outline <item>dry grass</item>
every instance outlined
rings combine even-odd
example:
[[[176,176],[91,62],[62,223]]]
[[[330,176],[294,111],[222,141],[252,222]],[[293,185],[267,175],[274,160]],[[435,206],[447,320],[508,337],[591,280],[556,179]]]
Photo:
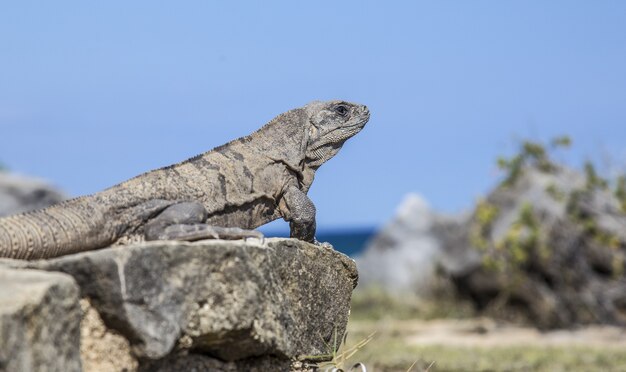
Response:
[[[618,347],[604,347],[596,343],[587,346],[566,343],[549,346],[542,344],[522,343],[518,344],[507,342],[500,346],[470,345],[459,342],[441,343],[441,338],[430,344],[426,342],[414,342],[412,339],[418,331],[415,321],[403,320],[365,321],[351,321],[347,345],[353,343],[376,329],[376,335],[371,341],[354,353],[353,358],[365,364],[369,371],[381,371],[385,372],[398,371],[441,371],[578,371],[626,371],[626,349]]]
[[[355,295],[352,315],[348,330],[347,345],[356,345],[375,331],[375,336],[367,343],[350,354],[352,359],[365,364],[368,372],[445,371],[538,371],[553,372],[626,371],[626,329],[593,329],[551,334],[540,333],[530,328],[506,326],[487,320],[475,320],[471,311],[460,306],[456,308],[454,302],[425,303],[409,298],[399,299],[380,293],[361,293]]]
[[[420,299],[413,295],[409,294],[401,296],[390,294],[386,291],[379,288],[372,287],[364,290],[357,288],[353,294],[351,308],[351,319],[358,320],[377,320],[389,318],[404,320],[415,319],[447,319],[466,318],[475,316],[476,314],[472,306],[469,302],[462,302],[457,299],[445,294],[440,294],[430,300]]]

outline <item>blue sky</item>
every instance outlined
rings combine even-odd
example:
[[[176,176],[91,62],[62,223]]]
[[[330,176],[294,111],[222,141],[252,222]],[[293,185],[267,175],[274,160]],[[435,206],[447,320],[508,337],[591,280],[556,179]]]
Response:
[[[368,104],[373,114],[365,130],[347,144],[339,155],[320,169],[310,194],[318,208],[318,223],[321,228],[381,224],[390,217],[405,193],[421,192],[436,209],[449,212],[466,209],[499,178],[493,160],[500,154],[511,154],[520,138],[544,139],[567,132],[574,138],[575,148],[564,158],[575,165],[592,156],[606,168],[626,165],[626,1],[314,1],[185,2],[123,1],[90,2],[62,0],[53,2],[17,1],[0,4],[0,160],[14,170],[47,178],[73,195],[92,193],[147,170],[182,160],[255,130],[275,115],[313,100],[338,98]]]

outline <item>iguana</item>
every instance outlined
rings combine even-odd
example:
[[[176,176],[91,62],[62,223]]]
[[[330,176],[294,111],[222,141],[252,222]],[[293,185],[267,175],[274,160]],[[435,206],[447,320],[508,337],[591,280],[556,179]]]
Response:
[[[307,195],[317,169],[338,152],[346,140],[358,133],[369,120],[370,114],[367,106],[341,101],[316,102],[281,114],[252,134],[235,140],[179,163],[148,172],[97,193],[65,201],[44,209],[8,217],[0,218],[0,257],[27,259],[48,258],[140,240],[180,240],[191,241],[209,238],[235,239],[260,236],[259,232],[250,230],[281,217],[289,222],[291,237],[314,243],[316,225],[314,205]]]

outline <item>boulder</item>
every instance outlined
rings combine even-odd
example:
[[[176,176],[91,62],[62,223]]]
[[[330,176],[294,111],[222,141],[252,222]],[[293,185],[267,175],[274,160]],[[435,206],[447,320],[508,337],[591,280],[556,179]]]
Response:
[[[443,266],[448,272],[463,273],[472,268],[481,261],[478,252],[466,249],[466,241],[463,234],[463,227],[467,220],[467,216],[445,216],[433,211],[423,197],[417,194],[408,194],[401,203],[393,219],[381,229],[367,245],[363,253],[355,258],[360,274],[360,288],[364,289],[371,286],[379,287],[390,293],[403,294],[412,293],[422,297],[429,297],[433,291],[439,288],[439,279],[438,268]]]
[[[620,201],[603,183],[565,167],[551,166],[548,170],[537,167],[524,167],[513,182],[501,184],[480,203],[467,226],[468,248],[480,253],[483,259],[473,269],[461,274],[451,273],[460,293],[474,302],[478,308],[497,315],[512,316],[531,323],[541,328],[567,327],[593,323],[626,325],[626,217]]]
[[[406,198],[395,217],[371,242],[363,254],[357,260],[363,287],[375,285],[404,296],[410,292],[422,295],[435,291],[450,291],[459,300],[470,301],[481,314],[532,324],[543,329],[569,327],[585,324],[601,324],[626,325],[626,204],[588,166],[585,174],[553,163],[523,165],[478,203],[470,216],[446,217],[432,211],[420,197],[413,195]]]
[[[46,207],[59,202],[66,198],[62,192],[40,179],[28,177],[0,171],[0,216],[15,214]]]
[[[341,340],[345,331],[349,314],[351,293],[357,282],[357,273],[354,261],[329,247],[322,247],[291,239],[266,239],[263,244],[251,241],[154,242],[110,248],[51,259],[26,263],[8,260],[3,262],[32,269],[63,272],[73,277],[80,287],[81,297],[88,299],[108,329],[97,333],[112,331],[128,340],[130,351],[143,370],[168,370],[166,366],[219,365],[224,371],[247,370],[256,363],[260,366],[275,365],[280,371],[294,360],[322,360],[332,358],[334,340]]]
[[[60,273],[51,273],[34,270],[19,270],[0,267],[0,370],[9,372],[28,371],[81,371],[81,366],[79,342],[80,338],[80,322],[79,291],[77,285],[70,276]]]

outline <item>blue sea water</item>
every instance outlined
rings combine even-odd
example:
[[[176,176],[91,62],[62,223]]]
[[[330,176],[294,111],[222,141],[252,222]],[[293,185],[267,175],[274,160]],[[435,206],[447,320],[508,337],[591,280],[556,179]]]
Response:
[[[316,238],[321,242],[329,242],[338,251],[352,257],[363,251],[367,243],[376,233],[376,229],[372,227],[370,228],[365,227],[363,228],[336,229],[318,231]],[[285,231],[275,231],[273,232],[264,232],[267,237],[287,237],[289,233]]]
[[[328,242],[332,244],[335,249],[351,257],[363,251],[368,241],[374,236],[376,232],[374,228],[362,228],[358,229],[335,230],[327,231],[320,231],[317,235],[317,239],[322,242]]]

